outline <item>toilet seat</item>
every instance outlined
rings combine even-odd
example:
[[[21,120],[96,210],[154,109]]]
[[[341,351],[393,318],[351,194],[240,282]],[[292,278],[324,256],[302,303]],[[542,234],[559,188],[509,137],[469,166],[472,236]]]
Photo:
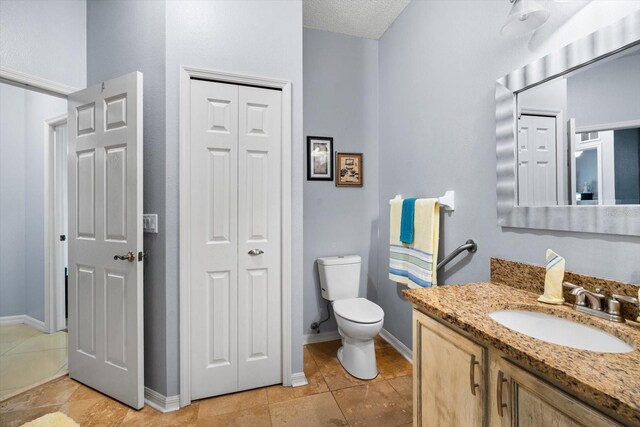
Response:
[[[382,321],[385,313],[381,307],[365,298],[349,298],[338,300],[333,302],[333,308],[336,315],[353,322],[365,324],[370,324]]]

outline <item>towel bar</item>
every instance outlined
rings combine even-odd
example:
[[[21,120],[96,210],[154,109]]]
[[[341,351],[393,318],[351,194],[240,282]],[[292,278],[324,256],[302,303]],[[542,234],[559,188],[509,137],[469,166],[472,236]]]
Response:
[[[451,212],[455,210],[455,191],[451,190],[447,190],[444,195],[438,198],[439,205],[446,211]],[[402,199],[402,194],[397,194],[394,199]]]

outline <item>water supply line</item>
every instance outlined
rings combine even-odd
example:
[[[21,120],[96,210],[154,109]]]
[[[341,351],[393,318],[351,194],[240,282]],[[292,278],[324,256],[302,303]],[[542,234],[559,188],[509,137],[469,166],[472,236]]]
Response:
[[[313,322],[310,326],[311,329],[316,331],[316,333],[320,333],[320,325],[323,323],[327,322],[331,317],[331,312],[330,308],[331,308],[331,301],[327,302],[327,310],[328,314],[326,319],[322,320],[319,322]]]

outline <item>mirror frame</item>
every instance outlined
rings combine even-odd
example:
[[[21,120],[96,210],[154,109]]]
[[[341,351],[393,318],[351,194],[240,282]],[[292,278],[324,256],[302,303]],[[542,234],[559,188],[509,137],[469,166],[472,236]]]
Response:
[[[636,45],[640,44],[640,10],[611,25],[603,28],[558,50],[506,75],[496,81],[495,99],[496,103],[497,200],[498,225],[503,227],[526,228],[640,236],[640,205],[579,206],[575,205],[537,206],[517,206],[516,169],[516,162],[517,113],[516,94]]]

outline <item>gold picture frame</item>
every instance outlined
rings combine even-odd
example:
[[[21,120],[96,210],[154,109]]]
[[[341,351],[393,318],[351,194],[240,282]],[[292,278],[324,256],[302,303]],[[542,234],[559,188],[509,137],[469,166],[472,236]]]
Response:
[[[363,153],[336,153],[336,165],[335,182],[337,187],[363,187]]]

